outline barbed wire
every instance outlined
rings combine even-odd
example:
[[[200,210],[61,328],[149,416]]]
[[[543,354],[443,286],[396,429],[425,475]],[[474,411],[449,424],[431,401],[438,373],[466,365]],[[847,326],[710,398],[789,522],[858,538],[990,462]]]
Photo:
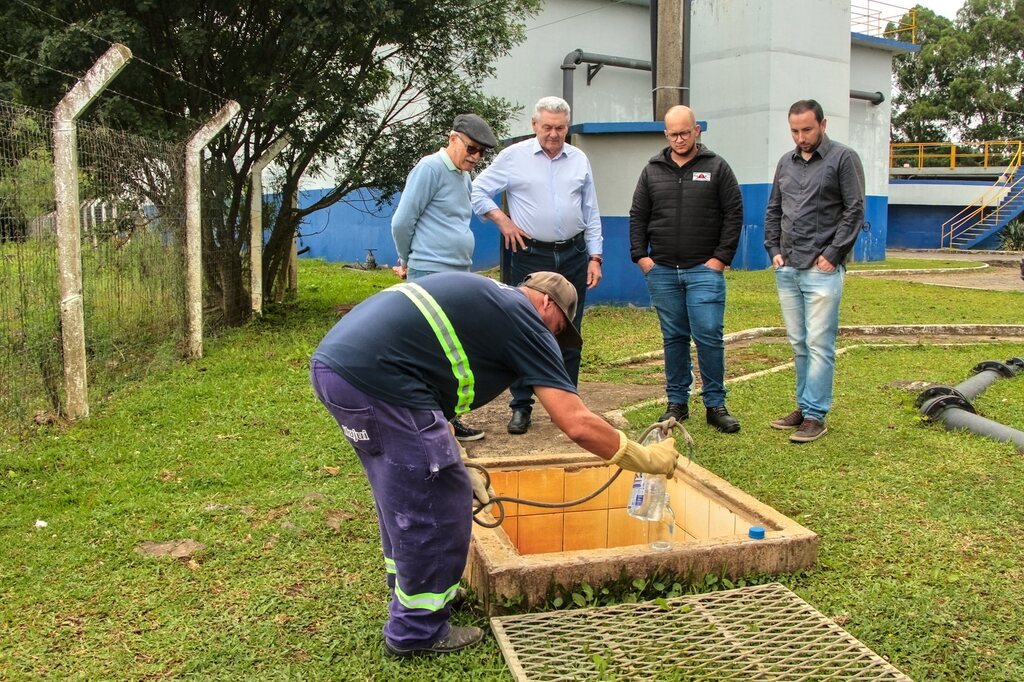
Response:
[[[19,55],[11,53],[0,48],[0,52],[14,58],[34,65],[41,68],[49,70],[67,77],[77,82],[81,80],[85,76],[72,74]],[[184,120],[192,120],[187,117],[178,113],[158,106],[118,91],[112,88],[108,87],[104,88],[109,92],[162,112],[175,116]]]
[[[133,59],[146,65],[180,82],[209,94],[216,98],[223,104],[227,102],[228,98],[197,84],[187,81],[179,75],[169,71],[137,55],[133,52]],[[73,29],[77,30],[105,43],[109,46],[114,46],[113,42],[79,25],[69,22],[63,18],[36,7],[25,0],[14,0],[25,7],[58,21]]]

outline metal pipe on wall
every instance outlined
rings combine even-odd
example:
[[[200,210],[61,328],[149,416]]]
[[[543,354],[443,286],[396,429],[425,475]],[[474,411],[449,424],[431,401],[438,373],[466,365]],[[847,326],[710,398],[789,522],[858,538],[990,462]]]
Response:
[[[578,64],[583,63],[597,65],[592,72],[588,67],[588,83],[600,68],[605,65],[640,70],[650,71],[652,67],[649,61],[585,52],[579,48],[570,52],[564,57],[561,67],[563,71],[563,93],[562,97],[572,108],[573,104],[574,73]]]
[[[865,100],[876,106],[885,101],[884,94],[879,91],[850,90],[850,98],[855,99]]]

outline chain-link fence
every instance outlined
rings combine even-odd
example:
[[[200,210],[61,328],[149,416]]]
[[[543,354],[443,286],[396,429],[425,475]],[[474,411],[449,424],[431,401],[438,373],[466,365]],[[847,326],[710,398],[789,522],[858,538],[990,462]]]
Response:
[[[158,351],[181,343],[185,319],[183,246],[184,242],[183,145],[166,144],[82,122],[78,124],[78,177],[80,204],[82,279],[90,395],[101,395],[119,382],[140,374]],[[64,395],[57,275],[51,124],[50,114],[0,102],[0,418],[5,432],[21,427],[35,416],[59,413]]]
[[[56,258],[56,241],[53,223],[54,205],[51,124],[49,115],[0,102],[0,416],[21,418],[40,409],[57,409],[63,393]]]

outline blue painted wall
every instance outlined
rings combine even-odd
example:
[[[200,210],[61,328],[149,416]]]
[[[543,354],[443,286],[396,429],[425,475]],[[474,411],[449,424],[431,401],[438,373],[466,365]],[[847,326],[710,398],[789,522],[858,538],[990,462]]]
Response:
[[[395,265],[397,257],[390,231],[391,205],[375,211],[373,196],[365,190],[352,199],[311,215],[303,222],[299,239],[299,250],[309,248],[302,257],[321,258],[331,262],[364,262],[368,248],[374,249],[377,263]],[[608,304],[650,306],[650,301],[644,278],[629,256],[629,216],[603,216],[604,256],[603,279],[600,285],[587,293],[587,304]],[[770,190],[770,183],[741,185],[744,202],[744,225],[733,268],[752,270],[768,268],[770,262],[764,249],[764,212]],[[886,197],[868,197],[866,219],[871,228],[861,233],[854,248],[854,259],[859,260],[884,260],[886,240]],[[501,257],[501,239],[494,225],[474,217],[471,227],[477,240],[473,259],[475,271],[497,267]],[[299,206],[312,205],[325,191],[301,192]]]
[[[744,226],[736,256],[732,265],[736,269],[757,270],[769,267],[770,260],[763,246],[764,238],[764,216],[771,187],[770,183],[741,185],[744,204]],[[888,199],[883,196],[868,196],[866,200],[865,213],[865,228],[858,237],[853,250],[852,259],[859,261],[885,260],[885,254],[888,219]]]
[[[298,242],[299,250],[309,247],[302,257],[321,258],[330,262],[364,262],[369,249],[375,249],[374,255],[378,263],[392,265],[397,264],[397,254],[391,234],[391,217],[398,202],[398,196],[390,204],[376,210],[374,196],[368,191],[362,190],[329,208],[312,214],[303,221]],[[474,269],[488,269],[497,266],[499,239],[497,230],[492,223],[486,223],[474,217],[471,226],[476,242],[473,258]],[[299,207],[312,205],[329,190],[301,191],[299,199]]]
[[[943,223],[959,213],[964,207],[958,206],[892,205],[889,209],[889,229],[888,246],[893,248],[934,249],[942,248],[941,237]],[[989,237],[973,248],[983,250],[998,250],[1000,246],[1000,238],[998,233]]]

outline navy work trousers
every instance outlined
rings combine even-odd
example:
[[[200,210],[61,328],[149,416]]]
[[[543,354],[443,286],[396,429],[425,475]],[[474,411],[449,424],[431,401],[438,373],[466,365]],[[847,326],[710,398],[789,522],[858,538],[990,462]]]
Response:
[[[357,454],[369,480],[376,506],[388,583],[392,598],[383,632],[388,641],[403,648],[427,646],[448,635],[450,603],[458,587],[467,559],[472,523],[472,487],[447,421],[439,410],[408,409],[387,403],[365,394],[319,361],[313,360],[310,377],[317,396],[333,416]]]

